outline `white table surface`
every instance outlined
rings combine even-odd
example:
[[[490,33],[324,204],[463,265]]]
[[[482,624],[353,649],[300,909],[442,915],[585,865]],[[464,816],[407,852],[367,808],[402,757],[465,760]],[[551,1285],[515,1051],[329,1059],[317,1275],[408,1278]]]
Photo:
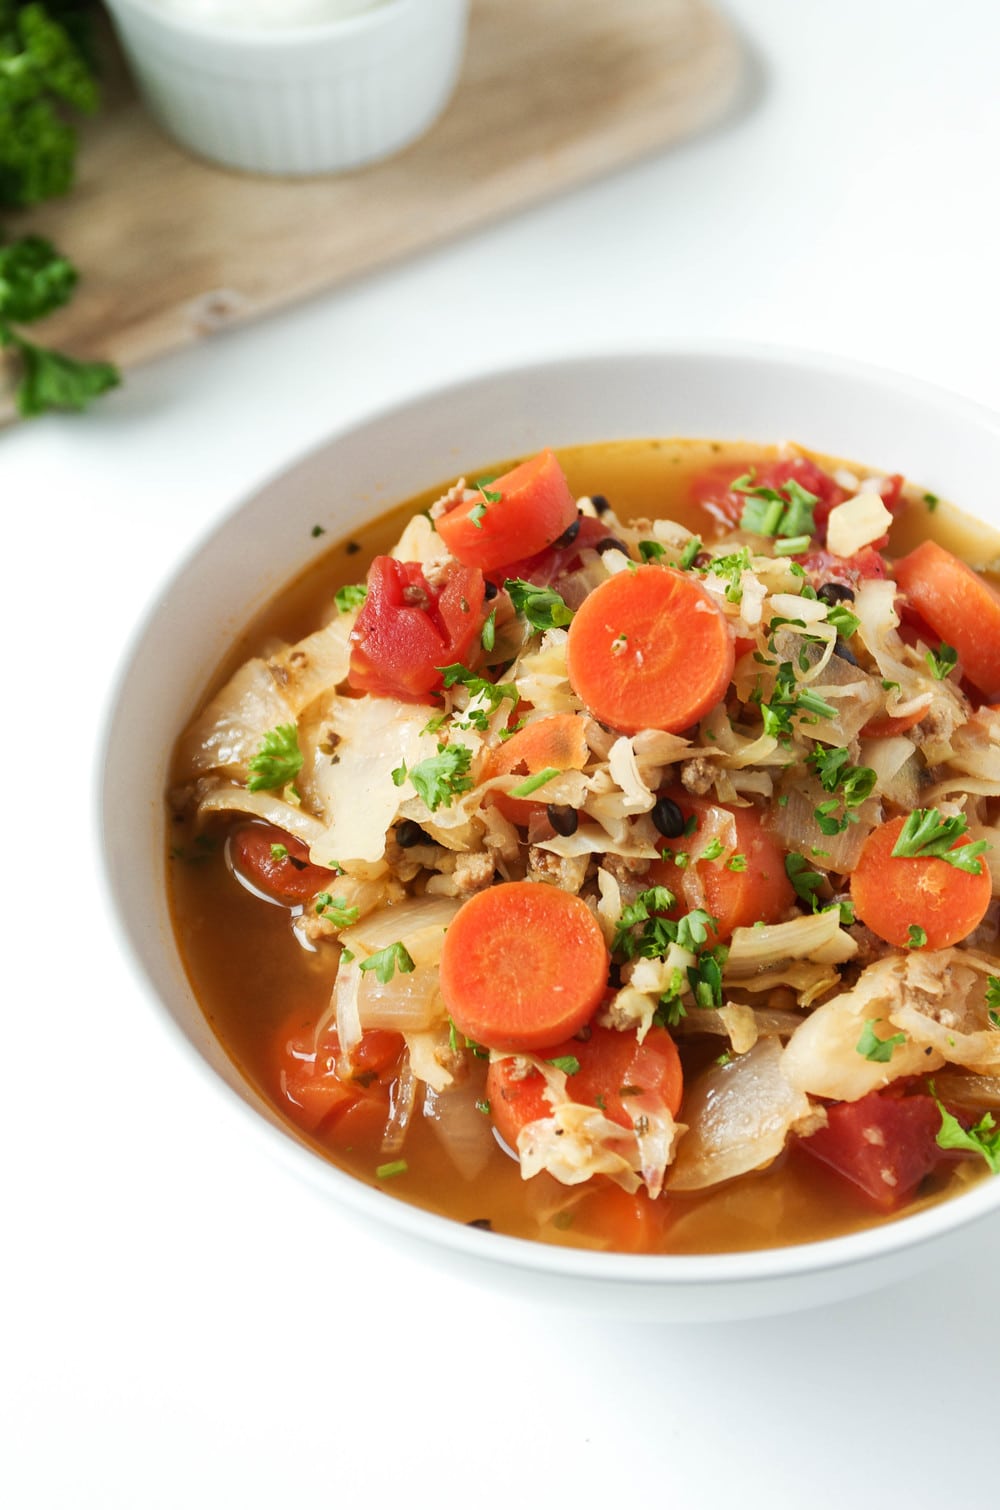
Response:
[[[1000,9],[990,0],[727,0],[754,57],[755,88],[743,111],[699,139],[466,240],[145,371],[84,419],[44,419],[0,436],[7,700],[3,724],[6,987],[3,991],[0,1500],[14,1510],[159,1510],[365,1503],[486,1507],[559,1503],[785,1510],[988,1502],[996,1439],[992,1401],[1000,1323],[994,1274],[1000,1222],[979,1226],[951,1265],[858,1300],[791,1317],[714,1326],[639,1325],[542,1314],[397,1257],[269,1160],[200,1082],[141,999],[115,948],[99,885],[93,806],[96,738],[120,645],[172,563],[229,504],[351,417],[493,361],[718,336],[798,344],[895,366],[1000,406],[997,300]]]

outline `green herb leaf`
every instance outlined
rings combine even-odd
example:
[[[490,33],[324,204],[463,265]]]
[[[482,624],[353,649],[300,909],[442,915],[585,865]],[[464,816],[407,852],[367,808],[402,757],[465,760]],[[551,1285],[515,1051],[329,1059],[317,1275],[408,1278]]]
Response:
[[[11,323],[26,323],[45,317],[68,302],[78,281],[77,271],[69,261],[56,250],[52,243],[38,236],[27,236],[0,248],[0,318]]]
[[[646,563],[657,562],[665,556],[666,552],[665,547],[659,542],[652,540],[642,540],[637,543],[642,561]]]
[[[17,389],[18,410],[23,417],[34,417],[49,411],[79,412],[85,409],[93,399],[121,384],[120,374],[113,365],[105,362],[84,362],[34,344],[14,332],[6,325],[0,325],[0,344],[16,351],[20,364],[20,377]]]
[[[415,963],[402,942],[397,941],[361,961],[359,968],[362,972],[374,971],[378,982],[382,984],[388,984],[398,970],[401,975],[414,972]]]
[[[276,861],[281,861],[287,859],[289,855],[288,847],[283,844],[277,843],[271,843],[270,848],[271,858]]]
[[[366,584],[348,584],[337,590],[335,594],[335,603],[340,613],[347,613],[361,606],[367,598],[368,589]]]
[[[822,887],[825,878],[821,873],[811,868],[804,856],[796,852],[791,852],[786,856],[785,863],[786,873],[798,897],[809,904],[815,911],[817,907],[816,893]]]
[[[939,1099],[934,1096],[941,1118],[941,1126],[936,1135],[937,1145],[944,1149],[956,1149],[980,1155],[985,1160],[993,1174],[1000,1174],[1000,1130],[996,1129],[995,1120],[990,1112],[986,1112],[977,1124],[968,1130],[963,1127],[954,1115],[950,1113]]]
[[[495,644],[496,608],[494,608],[484,622],[480,637],[483,650],[488,653],[494,650]]]
[[[985,841],[969,841],[953,849],[952,845],[967,832],[967,819],[963,814],[944,819],[936,808],[926,810],[917,808],[909,814],[891,853],[893,857],[936,857],[967,873],[978,874],[981,869],[979,858],[988,847]]]
[[[573,612],[558,593],[547,587],[539,587],[522,579],[506,579],[503,585],[510,596],[516,612],[525,618],[535,631],[570,625],[573,617]]]
[[[569,1076],[579,1073],[580,1067],[580,1061],[574,1055],[566,1055],[548,1059],[546,1062]]]
[[[815,530],[813,510],[819,499],[793,479],[789,479],[779,490],[755,486],[752,471],[731,483],[731,491],[747,496],[740,522],[741,529],[766,536],[805,537],[804,550]]]
[[[293,781],[303,765],[303,757],[298,743],[296,726],[292,723],[278,726],[264,735],[258,751],[248,762],[249,778],[246,786],[250,792],[278,789]]]
[[[453,797],[471,789],[474,783],[468,773],[471,762],[471,751],[462,744],[449,745],[438,744],[438,754],[423,761],[412,767],[407,774],[414,788],[430,811],[436,811],[438,807],[450,807]],[[397,775],[393,772],[394,782]]]
[[[1000,977],[991,974],[987,979],[985,998],[989,1019],[995,1026],[1000,1027]]]
[[[359,907],[348,905],[345,898],[333,896],[325,891],[318,894],[314,900],[316,913],[337,928],[347,928],[359,920]]]
[[[934,678],[938,680],[944,680],[955,667],[958,659],[957,652],[954,648],[942,641],[937,652],[927,651],[925,658]]]
[[[908,926],[908,932],[907,947],[917,949],[925,947],[927,943],[927,935],[925,930],[920,926],[912,924]]]
[[[63,114],[62,105],[84,114],[92,114],[98,105],[97,81],[84,53],[81,17],[70,14],[55,19],[56,4],[14,4],[7,0],[0,6],[0,204],[23,207],[66,192],[73,182],[77,136]]]
[[[458,728],[474,727],[484,732],[488,729],[490,718],[505,699],[510,701],[516,710],[520,699],[515,683],[495,683],[479,676],[460,663],[453,663],[447,666],[436,668],[441,672],[445,688],[449,689],[458,684],[467,686],[470,696],[470,702],[463,716],[456,716],[455,723]]]
[[[883,1020],[880,1018],[865,1020],[863,1032],[856,1046],[856,1052],[868,1061],[880,1063],[887,1063],[891,1060],[895,1047],[906,1043],[906,1035],[901,1032],[885,1038],[880,1038],[874,1031],[875,1025]]]
[[[872,768],[853,765],[849,759],[849,753],[846,747],[828,749],[816,746],[805,760],[816,772],[824,789],[829,792],[840,792],[845,806],[851,808],[859,806],[873,793],[877,780],[877,772]]]
[[[692,567],[696,558],[703,548],[701,538],[694,535],[685,545],[680,558],[679,564],[680,568],[686,570]]]

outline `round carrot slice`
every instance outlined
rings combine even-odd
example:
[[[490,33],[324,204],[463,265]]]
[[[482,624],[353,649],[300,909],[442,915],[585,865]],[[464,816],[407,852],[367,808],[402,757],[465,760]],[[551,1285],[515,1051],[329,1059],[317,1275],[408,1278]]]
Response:
[[[1000,692],[1000,595],[972,568],[935,542],[928,539],[895,563],[894,576],[912,604],[937,635],[956,650],[964,673],[975,686],[989,697]]]
[[[927,947],[935,949],[951,946],[967,936],[980,923],[990,903],[992,888],[990,873],[980,856],[977,874],[962,870],[937,857],[891,855],[906,820],[900,816],[874,829],[865,842],[851,879],[851,894],[858,918],[883,940],[898,947],[913,946],[912,928],[924,930]],[[958,840],[952,849],[965,841]]]
[[[446,932],[440,967],[440,986],[445,1005],[457,1028],[476,1043],[511,1052],[530,1052],[550,1046],[578,1031],[591,1017],[605,992],[609,963],[608,951],[598,923],[580,898],[543,883],[512,882],[494,886],[475,895],[461,907]]]
[[[567,647],[567,667],[572,688],[599,721],[628,735],[652,727],[676,734],[692,726],[722,699],[731,680],[735,661],[733,638],[723,616],[701,585],[682,573],[653,565],[615,574],[595,589],[584,601],[570,625]]]

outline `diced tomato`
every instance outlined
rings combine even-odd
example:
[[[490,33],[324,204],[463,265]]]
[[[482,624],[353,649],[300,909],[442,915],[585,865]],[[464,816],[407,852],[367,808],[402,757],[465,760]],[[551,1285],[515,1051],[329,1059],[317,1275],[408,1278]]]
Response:
[[[707,470],[692,481],[691,497],[707,514],[728,530],[738,526],[747,500],[744,494],[731,492],[731,483],[752,470],[755,486],[768,487],[779,491],[792,479],[819,500],[814,510],[816,534],[823,539],[830,510],[849,496],[829,474],[808,458],[797,456],[774,462],[760,463],[749,459],[742,464],[733,462]]]
[[[348,681],[355,689],[407,701],[421,701],[443,685],[440,667],[466,660],[480,633],[486,616],[484,609],[485,582],[480,569],[449,562],[433,587],[427,582],[420,564],[399,562],[386,555],[374,558],[368,574],[368,593],[353,631]]]
[[[609,1119],[628,1129],[634,1126],[626,1105],[629,1096],[649,1091],[659,1094],[674,1116],[679,1110],[684,1082],[677,1048],[666,1029],[653,1026],[640,1046],[634,1033],[593,1026],[587,1039],[570,1039],[544,1052],[543,1058],[551,1061],[571,1057],[578,1061],[580,1070],[567,1076],[566,1093],[577,1103],[601,1108]],[[518,1132],[528,1123],[550,1116],[553,1108],[544,1093],[546,1082],[540,1072],[533,1069],[523,1075],[517,1058],[494,1058],[488,1071],[487,1092],[494,1124],[509,1146],[516,1149]]]
[[[934,1098],[920,1094],[903,1097],[890,1091],[874,1091],[854,1102],[844,1102],[828,1107],[828,1125],[800,1142],[800,1149],[825,1163],[854,1184],[874,1207],[886,1212],[898,1209],[913,1196],[921,1182],[945,1157],[935,1141],[942,1122]]]
[[[556,456],[546,450],[484,485],[476,497],[458,503],[436,521],[437,530],[451,554],[462,563],[493,572],[527,555],[539,553],[559,539],[577,517],[577,506]]]
[[[882,579],[888,575],[887,564],[877,549],[868,545],[850,557],[839,557],[823,548],[817,548],[797,558],[815,587],[827,582],[837,582],[855,589],[862,579]]]
[[[587,1190],[570,1210],[569,1226],[576,1237],[590,1239],[609,1251],[653,1253],[662,1247],[671,1210],[670,1204],[665,1200],[651,1198],[643,1187],[630,1194],[617,1185],[598,1176],[591,1179]]]
[[[252,822],[239,828],[230,837],[230,857],[234,869],[257,889],[278,900],[292,904],[306,901],[330,885],[331,870],[309,863],[309,850],[302,842],[274,825]],[[283,849],[287,852],[285,858],[273,851]]]
[[[401,1035],[381,1030],[367,1030],[351,1055],[346,1071],[342,1063],[336,1030],[331,1024],[316,1041],[314,1015],[299,1011],[280,1027],[274,1046],[274,1084],[286,1113],[302,1127],[339,1147],[377,1146],[389,1114],[389,1087],[397,1071],[404,1043]]]

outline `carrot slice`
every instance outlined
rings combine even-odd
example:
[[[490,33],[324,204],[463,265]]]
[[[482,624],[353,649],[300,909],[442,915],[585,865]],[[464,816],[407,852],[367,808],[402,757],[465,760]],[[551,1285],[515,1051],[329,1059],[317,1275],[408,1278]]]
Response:
[[[572,687],[598,720],[628,735],[647,727],[678,733],[691,727],[723,698],[732,676],[735,660],[733,638],[723,616],[701,585],[682,573],[653,565],[619,573],[602,583],[584,601],[570,625],[567,647],[567,668]]]
[[[511,1052],[530,1052],[548,1047],[575,1033],[589,1020],[605,992],[609,963],[608,950],[596,918],[578,897],[542,883],[512,882],[492,887],[473,896],[456,914],[446,933],[440,967],[440,986],[445,1005],[458,1029],[476,1043]]]
[[[894,575],[912,604],[938,636],[956,650],[965,676],[988,697],[1000,693],[1000,595],[972,568],[935,542],[928,540],[895,562]]]
[[[869,721],[860,732],[862,738],[881,738],[894,737],[907,732],[922,720],[927,715],[927,708],[925,707],[898,718],[887,714]]]
[[[858,918],[883,940],[900,948],[912,945],[911,927],[924,930],[927,948],[938,949],[957,943],[979,925],[989,905],[992,892],[991,874],[980,856],[978,873],[965,872],[937,857],[893,857],[892,851],[906,820],[901,816],[879,826],[868,836],[851,877],[851,893]],[[952,849],[966,841],[958,839]]]
[[[584,769],[589,755],[582,718],[571,713],[551,715],[528,724],[491,752],[484,770],[484,780],[503,774],[517,772],[532,776],[550,768],[560,771]],[[498,791],[493,793],[492,801],[502,814],[515,824],[526,825],[544,803],[510,796]]]
[[[795,893],[786,873],[783,849],[766,829],[760,815],[753,807],[727,809],[681,792],[670,792],[686,818],[694,813],[700,825],[711,811],[730,813],[736,827],[736,853],[745,868],[735,870],[721,860],[701,860],[689,868],[676,867],[673,856],[690,848],[697,840],[678,839],[663,847],[663,859],[651,863],[647,879],[649,885],[662,885],[683,896],[686,906],[675,909],[677,916],[688,907],[702,906],[718,921],[718,938],[728,940],[735,928],[780,921],[795,902]]]
[[[628,1129],[634,1125],[628,1110],[628,1098],[647,1091],[658,1095],[674,1117],[679,1112],[683,1091],[683,1076],[678,1050],[667,1030],[654,1025],[640,1046],[634,1033],[594,1025],[586,1039],[572,1039],[546,1049],[546,1059],[575,1059],[580,1068],[567,1076],[566,1090],[573,1102],[600,1108],[609,1119]],[[510,1148],[516,1148],[519,1131],[529,1123],[550,1116],[553,1108],[544,1093],[546,1082],[538,1069],[525,1074],[515,1059],[497,1059],[491,1063],[487,1078],[487,1095],[494,1124]]]
[[[556,456],[548,449],[481,487],[474,498],[460,503],[436,520],[436,528],[451,554],[463,564],[490,572],[541,551],[555,542],[578,517],[576,504]]]

